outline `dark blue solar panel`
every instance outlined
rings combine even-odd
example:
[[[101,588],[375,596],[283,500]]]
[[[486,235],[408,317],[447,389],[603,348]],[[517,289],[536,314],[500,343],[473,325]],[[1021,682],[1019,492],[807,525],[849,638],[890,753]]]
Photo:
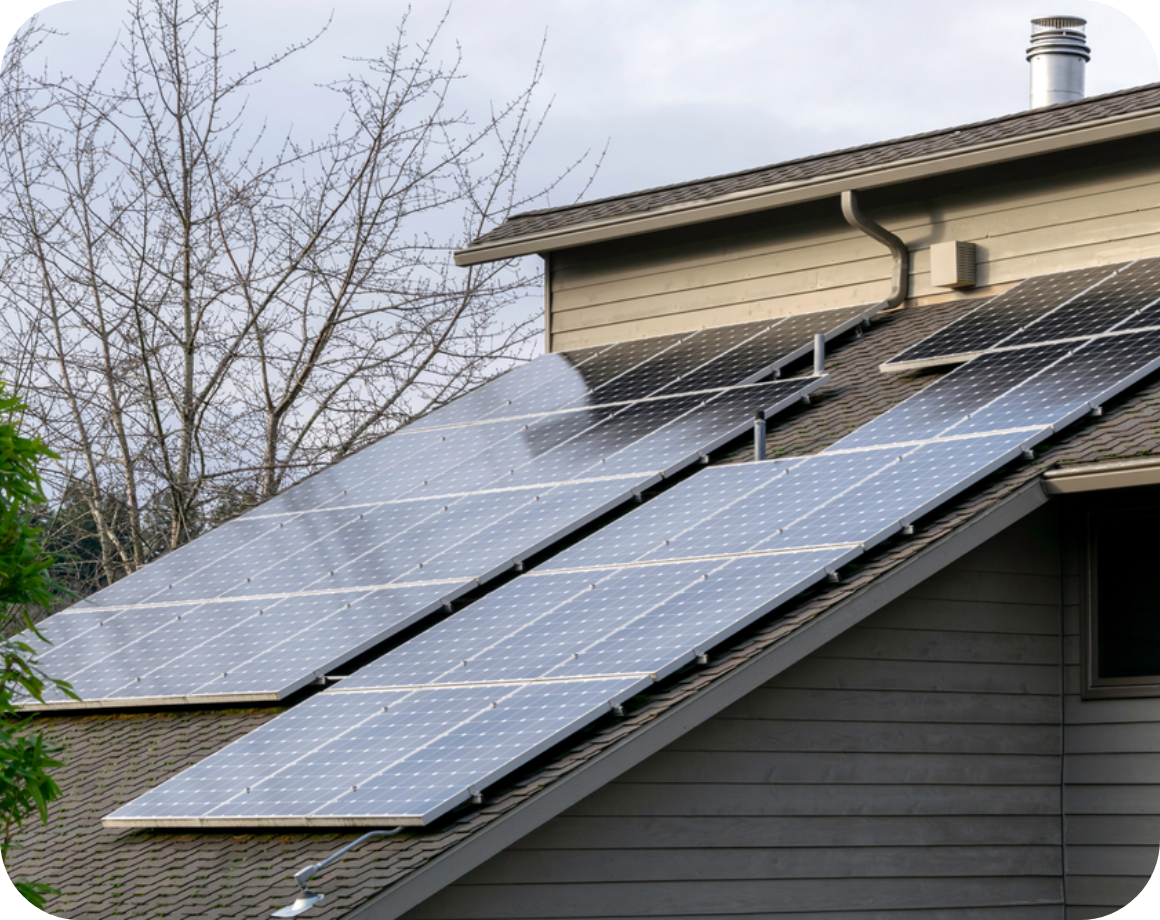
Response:
[[[413,423],[409,428],[418,429],[470,423],[492,415],[506,415],[508,406],[523,395],[563,386],[565,393],[570,386],[574,395],[587,389],[579,368],[601,354],[607,347],[587,349],[582,352],[549,354],[514,369],[487,384],[460,397],[450,404]],[[547,406],[548,411],[558,406]]]
[[[1086,412],[1090,406],[1099,405],[1155,369],[1160,363],[1160,332],[1142,332],[1136,334],[1098,339],[1075,347],[1073,352],[1012,390],[952,429],[952,434],[967,434],[1022,425],[1049,427],[1067,424]]]
[[[1042,371],[1068,352],[1072,346],[1057,345],[983,355],[956,369],[827,449],[834,451],[889,444],[899,444],[930,439],[955,428],[1015,386]],[[1012,423],[1001,427],[1017,427]]]
[[[1120,266],[1100,266],[1091,268],[1034,277],[987,301],[964,316],[890,360],[886,366],[964,357],[992,348],[1113,273]]]
[[[719,510],[706,520],[690,515],[682,532],[667,537],[639,559],[648,561],[741,553],[751,550],[831,503],[895,459],[899,451],[878,449],[835,455],[815,455],[796,461],[778,461],[754,465],[767,471],[766,482],[759,489],[751,490],[749,477],[725,478],[718,491]],[[633,514],[616,524],[630,524]],[[674,501],[679,504],[678,490],[674,488]]]
[[[760,410],[771,416],[797,403],[821,383],[816,378],[799,378],[736,388],[706,398],[705,402],[650,433],[635,443],[607,459],[601,470],[607,475],[617,475],[637,471],[655,471],[667,476],[751,429],[755,413]]]
[[[425,824],[469,798],[474,783],[485,783],[507,772],[609,711],[611,701],[625,698],[643,682],[631,680],[594,680],[497,687],[442,688],[408,692],[326,693],[315,696],[106,818],[106,825],[229,826],[299,824],[359,823],[369,814],[403,824]]]
[[[1118,270],[1111,276],[1000,343],[1004,347],[1104,334],[1160,299],[1160,259],[1148,259],[1132,263]]]
[[[566,657],[562,664],[545,674],[552,677],[579,675],[653,673],[659,680],[698,654],[715,646],[761,616],[795,596],[857,553],[848,549],[827,549],[715,560],[712,567],[704,563],[692,569],[693,577],[667,598],[643,614],[609,631],[584,649],[577,658]],[[647,569],[677,573],[671,566],[655,566]],[[679,567],[683,570],[690,568],[686,562]]]
[[[75,675],[85,700],[148,701],[179,699],[275,698],[431,610],[513,567],[749,428],[756,408],[775,412],[821,382],[807,379],[593,408],[589,404],[646,396],[679,380],[735,384],[810,347],[807,329],[832,333],[862,315],[859,308],[773,322],[760,322],[621,344],[533,361],[341,463],[94,597],[95,605],[185,605],[188,617],[154,626],[147,612],[118,612],[127,634],[114,643],[85,628],[53,650],[65,679]],[[324,610],[328,601],[302,599],[337,592],[364,593],[392,585],[414,587],[414,594],[392,593],[376,628],[368,624],[366,602],[351,603],[340,616]],[[302,610],[279,627],[258,625],[257,604],[267,624],[297,605]]]

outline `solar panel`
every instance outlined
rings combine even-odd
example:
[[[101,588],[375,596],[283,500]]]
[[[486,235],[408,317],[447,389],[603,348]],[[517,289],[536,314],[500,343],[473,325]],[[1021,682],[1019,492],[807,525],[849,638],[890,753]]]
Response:
[[[259,797],[226,792],[164,811],[182,787],[212,788],[213,762],[231,763],[230,747],[105,819],[111,827],[185,822],[214,827],[244,821],[288,825],[428,823],[568,732],[608,712],[610,702],[664,677],[1008,462],[1076,416],[1077,409],[1109,397],[1160,365],[1160,330],[1060,347],[994,353],[958,368],[930,388],[934,422],[905,402],[871,424],[871,437],[857,433],[822,454],[706,470],[395,649],[319,696],[310,705],[360,708],[333,720],[348,733],[325,757],[311,755],[288,770],[240,766],[229,782],[262,790]],[[453,694],[423,713],[453,744],[407,741],[415,757],[396,756],[379,729],[365,731],[371,704],[348,700],[415,701],[416,707],[435,703],[437,693]],[[513,699],[530,688],[545,694],[525,712],[491,709],[469,730],[463,713],[510,690]],[[305,716],[291,710],[231,747],[261,750],[264,732],[275,742]],[[600,679],[610,683],[590,692],[579,687]],[[304,789],[310,776],[322,787]]]
[[[280,699],[523,561],[750,428],[755,410],[776,413],[825,382],[814,376],[765,384],[748,382],[787,358],[767,349],[772,341],[799,353],[809,347],[809,330],[828,332],[862,321],[862,307],[651,339],[539,358],[341,463],[89,598],[79,608],[111,608],[100,627],[81,630],[44,654],[54,674],[73,682],[86,705],[154,705],[168,703]],[[679,383],[686,378],[699,387],[710,379],[719,386],[690,394]],[[799,331],[794,341],[768,335],[784,325]],[[48,707],[76,705],[59,696]]]
[[[959,319],[903,352],[882,366],[884,370],[901,370],[938,364],[960,362],[996,346],[1003,340],[1063,305],[1112,274],[1120,266],[1100,266],[1078,270],[1033,277],[1005,292],[984,302]]]
[[[362,824],[365,813],[381,811],[386,802],[401,812],[397,824],[424,825],[472,796],[475,785],[503,775],[587,724],[648,683],[647,678],[625,677],[602,680],[559,681],[479,687],[444,687],[419,690],[317,695],[276,718],[261,731],[252,733],[123,808],[106,822],[111,826],[337,826]],[[285,810],[301,816],[288,821],[276,816]]]
[[[1160,259],[1153,258],[1130,263],[1107,278],[1001,342],[1002,348],[1096,336],[1110,331],[1160,299]]]

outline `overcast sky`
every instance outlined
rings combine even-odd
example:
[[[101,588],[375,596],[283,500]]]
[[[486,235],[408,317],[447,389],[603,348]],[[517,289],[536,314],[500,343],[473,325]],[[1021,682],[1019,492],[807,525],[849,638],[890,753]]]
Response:
[[[1064,12],[1086,18],[1093,56],[1087,72],[1089,95],[1160,80],[1156,53],[1143,28],[1113,5],[1075,0],[1061,4],[1008,0],[709,0],[459,0],[451,9],[441,53],[450,60],[458,42],[463,56],[462,104],[477,111],[520,90],[530,74],[541,40],[546,37],[543,102],[554,102],[533,166],[537,177],[546,177],[581,152],[609,148],[589,198],[757,166],[812,153],[997,116],[1027,107],[1028,66],[1024,56],[1032,16]],[[332,25],[321,40],[256,92],[251,111],[266,110],[304,134],[320,132],[332,121],[329,94],[313,85],[346,72],[344,57],[374,54],[390,39],[407,4],[393,0],[334,0]],[[232,43],[242,59],[258,58],[324,25],[329,8],[316,0],[226,0]],[[127,0],[73,0],[43,9],[42,20],[67,34],[50,45],[50,68],[80,74],[93,67],[115,38]],[[416,40],[432,31],[444,7],[427,2],[412,12],[411,34]],[[5,36],[14,32],[22,5],[29,11],[41,5],[34,0],[14,0],[0,18]],[[1149,3],[1118,2],[1146,24]]]

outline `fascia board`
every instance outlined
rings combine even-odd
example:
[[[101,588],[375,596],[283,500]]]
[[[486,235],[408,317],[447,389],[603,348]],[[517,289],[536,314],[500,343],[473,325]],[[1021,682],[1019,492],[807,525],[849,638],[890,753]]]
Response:
[[[833,197],[848,189],[867,190],[1160,131],[1160,111],[1148,110],[1026,135],[900,161],[892,164],[828,174],[799,182],[789,182],[607,220],[584,223],[478,246],[469,246],[454,253],[455,264],[462,267],[611,240]]]
[[[563,777],[461,843],[435,857],[380,894],[344,916],[346,920],[394,920],[556,816],[670,744],[889,603],[1048,502],[1040,481],[1036,479],[975,519],[925,549],[852,596],[839,603],[760,654]]]

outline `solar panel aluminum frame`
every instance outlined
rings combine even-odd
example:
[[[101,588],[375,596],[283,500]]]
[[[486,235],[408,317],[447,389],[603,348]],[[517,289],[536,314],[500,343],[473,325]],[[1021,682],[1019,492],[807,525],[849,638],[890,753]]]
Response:
[[[149,828],[184,829],[274,828],[313,828],[322,829],[380,827],[385,823],[399,826],[424,827],[471,799],[475,795],[606,715],[634,696],[650,688],[654,682],[652,677],[643,675],[613,677],[571,678],[556,683],[591,683],[606,681],[612,686],[605,705],[583,714],[526,749],[424,814],[381,816],[342,816],[275,818],[222,816],[218,818],[193,817],[183,818],[141,816],[130,818],[117,818],[112,815],[102,817],[102,825],[109,830],[121,830]],[[514,681],[509,686],[516,687],[530,685],[538,681]],[[348,694],[381,692],[373,690],[358,690]]]

